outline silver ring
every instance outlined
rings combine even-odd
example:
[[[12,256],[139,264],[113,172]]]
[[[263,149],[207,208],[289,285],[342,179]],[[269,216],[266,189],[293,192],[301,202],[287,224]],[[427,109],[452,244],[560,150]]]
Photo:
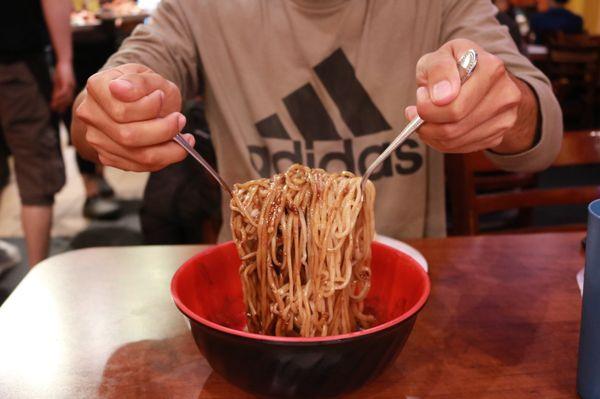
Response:
[[[459,60],[457,64],[462,84],[473,74],[478,62],[478,55],[475,49],[469,49]]]

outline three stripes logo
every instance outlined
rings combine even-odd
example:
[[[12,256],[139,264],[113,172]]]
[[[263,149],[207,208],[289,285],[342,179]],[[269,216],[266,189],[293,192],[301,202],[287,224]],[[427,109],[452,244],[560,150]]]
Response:
[[[363,174],[371,160],[384,150],[389,143],[368,145],[355,155],[354,143],[358,140],[342,139],[337,130],[331,117],[311,84],[307,83],[282,99],[291,118],[304,140],[293,140],[276,113],[255,123],[258,133],[265,139],[276,139],[288,141],[287,148],[271,153],[266,146],[248,146],[252,165],[261,176],[265,177],[280,172],[290,163],[302,163],[311,167],[317,167],[329,170],[328,166],[333,162],[342,162],[342,169],[357,173]],[[359,138],[392,129],[356,77],[354,68],[342,50],[338,49],[324,60],[314,67],[314,71],[336,105],[344,122],[355,138]],[[374,180],[395,174],[412,174],[421,168],[423,161],[421,154],[415,151],[419,146],[418,142],[409,139],[395,151],[394,159],[389,158],[371,178]],[[341,147],[340,151],[326,152],[317,160],[314,151],[316,142],[339,142]]]

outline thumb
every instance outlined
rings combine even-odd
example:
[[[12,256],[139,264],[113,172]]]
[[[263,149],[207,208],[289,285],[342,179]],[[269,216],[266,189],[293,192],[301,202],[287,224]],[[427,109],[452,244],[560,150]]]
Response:
[[[154,73],[133,73],[131,74],[124,74],[113,80],[109,84],[109,88],[112,96],[118,100],[125,102],[134,102],[164,87],[166,80],[159,75]]]
[[[459,72],[453,50],[450,46],[444,46],[435,52],[427,54],[420,59],[417,65],[417,85],[426,87],[430,98],[433,103],[438,106],[443,106],[452,102],[459,94],[461,84]]]

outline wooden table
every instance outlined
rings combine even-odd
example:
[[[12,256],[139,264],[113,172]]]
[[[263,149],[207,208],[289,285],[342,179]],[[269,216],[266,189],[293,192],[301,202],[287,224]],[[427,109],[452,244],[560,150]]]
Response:
[[[422,251],[429,261],[433,291],[403,352],[394,365],[378,378],[350,397],[355,398],[563,398],[576,397],[575,387],[580,307],[580,295],[574,277],[584,262],[580,247],[582,232],[538,235],[466,237],[434,240],[417,240],[409,242]],[[196,349],[182,317],[170,301],[169,284],[172,274],[183,261],[200,249],[188,246],[159,246],[86,249],[63,254],[45,261],[32,271],[0,308],[0,398],[79,398],[96,397],[119,398],[246,398],[245,394],[214,373]]]

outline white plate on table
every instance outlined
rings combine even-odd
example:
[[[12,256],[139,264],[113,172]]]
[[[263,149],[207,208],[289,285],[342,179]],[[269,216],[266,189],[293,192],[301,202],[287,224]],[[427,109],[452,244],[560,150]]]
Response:
[[[428,273],[428,264],[425,258],[420,251],[413,247],[401,241],[382,235],[376,234],[374,240],[394,248],[406,254],[415,260]]]

